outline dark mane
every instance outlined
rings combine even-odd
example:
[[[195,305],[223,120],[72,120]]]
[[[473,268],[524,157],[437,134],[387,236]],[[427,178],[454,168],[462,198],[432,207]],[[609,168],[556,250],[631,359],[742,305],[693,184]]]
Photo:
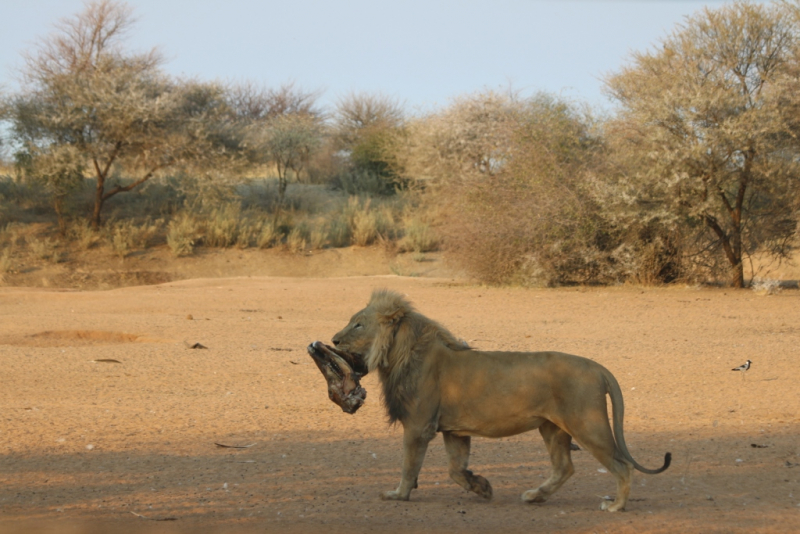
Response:
[[[465,342],[459,340],[440,324],[417,312],[409,302],[398,293],[384,289],[374,291],[367,309],[371,309],[377,314],[380,331],[374,341],[372,349],[367,357],[367,362],[371,370],[377,368],[383,388],[383,401],[388,413],[390,423],[401,421],[408,415],[408,407],[416,394],[416,386],[423,359],[439,344],[456,351],[466,350],[470,348]]]

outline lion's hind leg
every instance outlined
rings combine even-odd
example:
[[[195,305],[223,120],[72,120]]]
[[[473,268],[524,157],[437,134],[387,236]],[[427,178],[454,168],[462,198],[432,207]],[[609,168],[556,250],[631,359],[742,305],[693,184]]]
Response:
[[[481,476],[475,474],[467,468],[469,458],[471,441],[469,436],[460,437],[454,435],[449,432],[443,432],[445,447],[449,460],[449,472],[452,479],[462,487],[479,495],[487,499],[491,499],[493,494],[492,488],[488,480]]]
[[[595,417],[585,417],[581,427],[577,428],[575,435],[579,442],[583,446],[616,478],[617,486],[616,497],[614,501],[603,501],[600,509],[612,512],[624,510],[630,493],[633,468],[631,464],[623,458],[616,445],[606,414],[598,412]]]
[[[572,439],[569,434],[550,421],[547,421],[538,428],[544,440],[551,458],[552,470],[551,476],[540,486],[536,489],[524,492],[521,497],[524,502],[534,502],[539,503],[544,502],[568,480],[574,472],[574,468],[571,458],[570,444]]]

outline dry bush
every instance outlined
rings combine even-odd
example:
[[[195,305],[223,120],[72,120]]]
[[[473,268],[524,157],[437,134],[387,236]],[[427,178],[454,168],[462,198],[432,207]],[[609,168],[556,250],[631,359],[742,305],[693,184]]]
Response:
[[[311,228],[309,232],[309,239],[308,243],[311,250],[319,250],[325,247],[328,241],[328,232],[325,224],[321,223]]]
[[[258,235],[257,244],[258,248],[271,248],[281,241],[282,235],[276,226],[270,221],[263,221],[260,231]]]
[[[203,245],[211,247],[227,247],[233,245],[237,240],[239,221],[241,209],[237,204],[227,204],[213,210],[204,217],[204,222]]]
[[[364,199],[357,197],[351,197],[344,211],[344,215],[349,222],[351,238],[351,243],[358,246],[367,246],[372,244],[380,237],[386,238],[393,230],[394,215],[391,205],[385,204],[373,206],[372,199]]]
[[[131,220],[114,222],[108,224],[106,230],[112,249],[119,257],[123,258],[132,252],[139,250],[143,250],[147,248],[150,240],[160,231],[163,225],[163,221],[159,219],[153,222],[148,219],[143,222],[136,222]]]
[[[13,272],[14,269],[13,264],[11,250],[10,248],[6,248],[0,256],[0,274]]]
[[[398,249],[402,251],[412,251],[416,253],[421,253],[434,251],[438,249],[439,243],[439,239],[436,233],[430,224],[417,214],[413,214],[406,217],[403,224],[403,237],[398,244]]]
[[[373,211],[363,210],[355,213],[352,225],[352,243],[358,246],[366,246],[372,244],[378,236],[378,221],[377,214]]]
[[[332,218],[327,226],[327,237],[328,243],[333,247],[340,248],[350,245],[352,238],[351,226],[349,218],[346,213],[340,213]]]
[[[292,229],[287,236],[286,241],[286,247],[290,252],[295,253],[303,252],[306,248],[307,242],[302,228],[298,226]]]
[[[193,253],[197,237],[197,223],[193,216],[186,212],[182,212],[172,219],[168,225],[167,238],[167,243],[174,256],[179,257],[187,256]]]
[[[441,233],[449,257],[478,279],[491,284],[509,283],[543,285],[607,282],[614,279],[609,257],[614,241],[592,194],[592,180],[603,148],[591,131],[591,120],[567,104],[545,96],[524,100],[511,98],[501,99],[491,93],[483,100],[467,100],[466,110],[454,109],[445,124],[451,131],[440,134],[450,148],[441,155],[452,160],[449,168],[460,168],[462,172],[439,180],[434,194],[443,207]]]
[[[100,241],[100,234],[92,229],[88,221],[74,221],[67,225],[67,236],[83,250],[87,250],[93,247]]]
[[[43,238],[41,239],[29,236],[27,239],[28,246],[35,257],[42,260],[48,260],[52,263],[58,263],[62,260],[60,253],[57,249],[57,241],[50,238]]]

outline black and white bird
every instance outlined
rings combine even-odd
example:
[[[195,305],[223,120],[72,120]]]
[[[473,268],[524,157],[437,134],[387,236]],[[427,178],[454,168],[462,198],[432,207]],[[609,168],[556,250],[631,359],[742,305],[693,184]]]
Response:
[[[740,371],[744,372],[749,370],[750,367],[752,362],[748,359],[745,363],[739,366],[732,369],[732,371]]]

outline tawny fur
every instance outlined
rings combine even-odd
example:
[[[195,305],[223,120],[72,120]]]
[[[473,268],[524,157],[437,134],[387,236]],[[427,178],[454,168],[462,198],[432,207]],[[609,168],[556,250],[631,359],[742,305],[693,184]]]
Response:
[[[438,323],[423,316],[402,296],[389,290],[376,290],[367,307],[353,315],[348,325],[333,337],[333,343],[346,352],[365,358],[368,369],[378,373],[390,422],[402,422],[404,433],[404,456],[401,482],[396,490],[384,493],[382,499],[407,500],[416,483],[429,442],[439,431],[443,435],[453,481],[487,499],[493,496],[489,481],[467,469],[471,436],[499,438],[538,429],[544,439],[551,457],[553,472],[543,484],[522,494],[524,502],[545,502],[575,471],[569,454],[573,437],[617,479],[617,496],[613,503],[603,502],[603,509],[615,511],[624,509],[630,491],[633,468],[648,474],[658,474],[669,467],[671,456],[668,452],[660,469],[647,469],[636,462],[628,451],[623,432],[623,401],[620,386],[609,370],[598,363],[583,357],[555,352],[486,352],[473,350]],[[609,422],[606,399],[611,398],[612,418]]]
[[[365,312],[374,314],[378,324],[378,332],[365,359],[369,370],[379,372],[383,387],[383,400],[388,412],[391,423],[401,420],[407,412],[408,401],[416,394],[416,376],[420,368],[419,359],[431,352],[431,346],[435,343],[440,343],[452,350],[458,351],[470,349],[466,342],[459,340],[440,324],[418,313],[407,299],[398,293],[384,289],[380,289],[373,292]]]

